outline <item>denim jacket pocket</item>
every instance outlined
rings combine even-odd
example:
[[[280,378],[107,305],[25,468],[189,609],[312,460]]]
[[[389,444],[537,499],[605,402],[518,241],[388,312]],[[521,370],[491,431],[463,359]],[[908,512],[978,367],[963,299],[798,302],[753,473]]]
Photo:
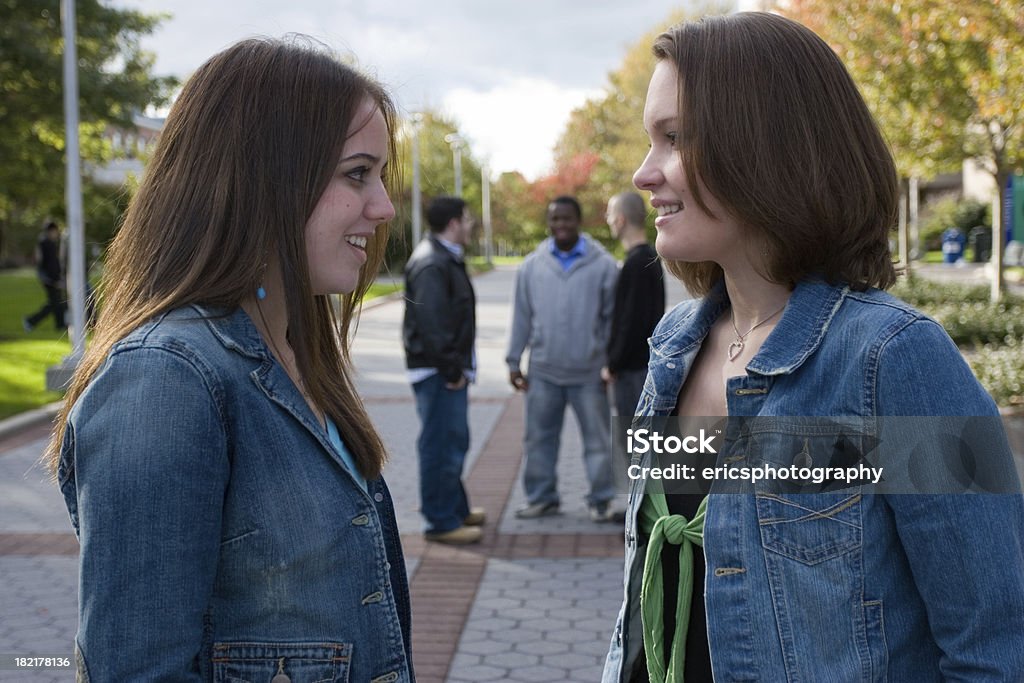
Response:
[[[767,550],[808,565],[813,565],[832,559],[859,548],[862,542],[861,493],[847,491],[842,494],[792,494],[758,493],[756,497],[757,513],[762,545]]]
[[[270,683],[282,675],[291,683],[347,683],[349,679],[349,664],[351,659],[352,645],[339,643],[283,643],[240,642],[236,643],[214,643],[212,659],[215,683]]]
[[[840,481],[823,478],[821,480],[767,479],[755,484],[757,516],[762,544],[766,550],[807,565],[815,565],[860,548],[862,543],[862,488],[860,480]],[[750,447],[753,464],[788,469],[795,474],[822,474],[834,468],[842,469],[859,460],[867,442],[864,426],[830,424],[828,419],[808,418],[753,420],[749,428],[753,431]]]

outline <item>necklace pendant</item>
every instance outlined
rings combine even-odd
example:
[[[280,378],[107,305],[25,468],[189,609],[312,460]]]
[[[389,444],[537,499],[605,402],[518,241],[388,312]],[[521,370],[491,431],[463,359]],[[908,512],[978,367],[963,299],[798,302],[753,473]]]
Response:
[[[737,356],[741,353],[744,347],[744,342],[742,339],[738,339],[730,344],[727,351],[728,359],[733,362]]]

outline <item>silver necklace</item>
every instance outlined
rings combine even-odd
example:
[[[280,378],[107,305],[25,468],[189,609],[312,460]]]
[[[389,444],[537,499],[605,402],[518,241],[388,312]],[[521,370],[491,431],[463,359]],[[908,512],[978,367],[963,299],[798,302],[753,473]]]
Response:
[[[757,322],[744,333],[740,333],[736,325],[734,315],[730,311],[730,319],[737,338],[730,343],[727,352],[729,361],[734,361],[743,350],[745,345],[745,339],[756,329],[771,320],[785,309],[786,303],[783,306],[770,315]]]

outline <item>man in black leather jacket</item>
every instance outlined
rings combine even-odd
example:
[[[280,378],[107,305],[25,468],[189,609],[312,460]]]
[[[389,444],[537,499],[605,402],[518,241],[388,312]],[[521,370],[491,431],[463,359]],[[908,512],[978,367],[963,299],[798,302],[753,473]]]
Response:
[[[444,196],[433,200],[426,211],[430,233],[418,244],[405,267],[405,290],[406,306],[403,324],[403,336],[409,379],[412,384],[421,425],[417,446],[419,455],[421,512],[426,522],[426,540],[452,544],[478,543],[482,535],[481,527],[486,520],[484,510],[470,508],[467,495],[461,479],[464,460],[469,444],[468,411],[468,385],[475,373],[475,294],[463,260],[464,250],[470,240],[473,222],[463,199]]]

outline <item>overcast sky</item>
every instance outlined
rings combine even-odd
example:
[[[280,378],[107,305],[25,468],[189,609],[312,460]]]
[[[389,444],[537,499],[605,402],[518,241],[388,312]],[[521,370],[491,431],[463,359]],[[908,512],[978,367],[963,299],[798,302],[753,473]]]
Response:
[[[143,45],[157,55],[156,72],[185,77],[212,54],[238,40],[253,35],[279,36],[293,32],[309,34],[343,53],[353,53],[360,64],[389,86],[406,114],[425,106],[438,109],[454,117],[469,140],[475,157],[491,164],[493,174],[515,169],[533,179],[550,169],[552,148],[571,110],[602,91],[608,72],[620,66],[626,48],[650,30],[661,27],[679,0],[517,0],[513,2],[482,0],[247,0],[236,2],[212,0],[112,0],[115,5],[171,15]]]

